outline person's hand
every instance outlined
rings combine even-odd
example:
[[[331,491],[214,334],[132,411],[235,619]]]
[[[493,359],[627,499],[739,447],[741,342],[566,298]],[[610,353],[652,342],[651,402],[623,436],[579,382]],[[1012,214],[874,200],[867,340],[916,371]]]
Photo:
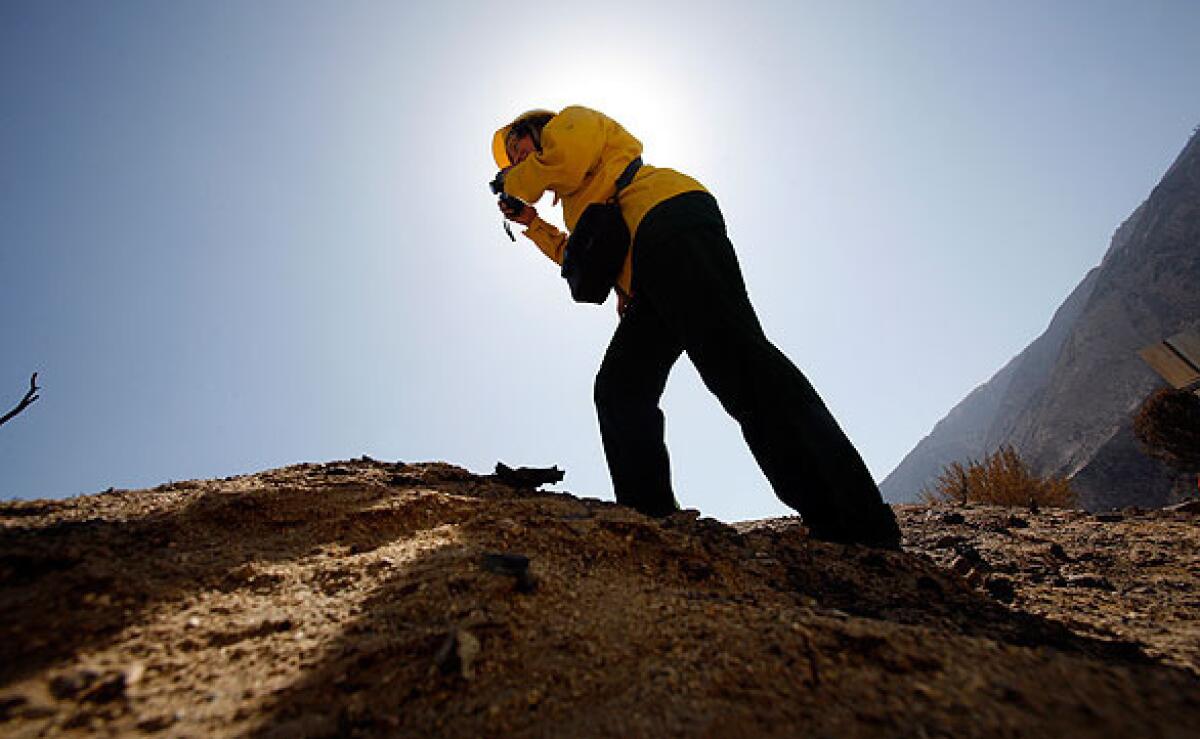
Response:
[[[510,206],[502,199],[499,203],[499,207],[502,213],[506,218],[522,225],[528,227],[537,216],[537,212],[534,207],[526,204],[519,210]]]

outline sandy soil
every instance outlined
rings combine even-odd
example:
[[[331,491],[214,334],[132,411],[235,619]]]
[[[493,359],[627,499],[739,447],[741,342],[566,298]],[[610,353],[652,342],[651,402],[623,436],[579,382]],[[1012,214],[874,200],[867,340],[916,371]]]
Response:
[[[660,523],[607,502],[517,489],[449,465],[387,463],[364,459],[53,501],[0,503],[0,734],[14,737],[68,735],[225,736],[990,736],[1196,736],[1200,710],[1200,515],[1185,510],[1092,515],[1082,512],[900,507],[906,551],[893,553],[812,542],[796,518],[729,524],[682,514]]]

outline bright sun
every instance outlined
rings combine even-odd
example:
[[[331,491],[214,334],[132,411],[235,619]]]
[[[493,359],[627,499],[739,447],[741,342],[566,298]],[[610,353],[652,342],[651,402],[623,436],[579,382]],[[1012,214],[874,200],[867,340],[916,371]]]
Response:
[[[543,106],[558,109],[575,104],[597,109],[616,120],[643,143],[645,161],[650,164],[675,168],[685,171],[697,158],[696,144],[699,124],[695,117],[697,111],[685,80],[672,80],[659,76],[651,69],[626,69],[608,64],[602,66],[583,63],[557,68],[536,79],[530,89],[543,96],[531,98],[530,107]]]

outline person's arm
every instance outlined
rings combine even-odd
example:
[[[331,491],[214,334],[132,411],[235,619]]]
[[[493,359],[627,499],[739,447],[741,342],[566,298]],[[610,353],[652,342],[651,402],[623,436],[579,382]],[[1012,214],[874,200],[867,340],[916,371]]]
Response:
[[[562,264],[564,251],[568,240],[568,235],[538,217],[536,208],[526,204],[519,212],[511,208],[502,200],[499,205],[500,209],[506,218],[526,227],[523,234],[535,243],[543,253],[558,264]]]
[[[543,253],[557,264],[562,265],[564,252],[568,239],[568,235],[547,222],[539,218],[535,218],[523,233],[536,244]]]
[[[556,263],[561,265],[564,257],[564,251],[568,241],[568,234],[560,231],[551,224],[539,218],[535,217],[523,233],[535,243],[543,253]],[[619,316],[623,318],[630,300],[620,288],[614,290],[617,297],[616,309]]]
[[[605,121],[601,113],[580,107],[571,107],[562,111],[547,123],[541,134],[541,150],[505,171],[504,191],[529,203],[538,201],[547,188],[560,193],[568,193],[578,188],[587,174],[599,160],[605,141]]]
[[[568,234],[559,230],[551,224],[538,217],[536,209],[532,206],[526,205],[518,212],[510,208],[502,201],[499,206],[505,217],[527,227],[522,233],[535,243],[544,254],[560,266],[563,262],[565,249],[568,242]],[[629,297],[618,286],[615,290],[617,297],[617,314],[623,318],[629,303]]]

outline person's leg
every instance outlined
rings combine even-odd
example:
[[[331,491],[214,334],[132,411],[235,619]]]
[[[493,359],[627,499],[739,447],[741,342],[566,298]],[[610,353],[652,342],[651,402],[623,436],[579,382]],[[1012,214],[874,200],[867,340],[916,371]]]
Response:
[[[705,383],[739,424],[753,454],[782,502],[799,511],[816,536],[825,539],[897,546],[900,532],[863,461],[806,377],[766,338],[747,295],[733,248],[719,225],[677,230],[668,237],[646,244],[638,255],[643,294],[678,335]]]
[[[651,306],[635,298],[620,321],[596,377],[594,396],[602,439],[617,501],[652,516],[665,516],[679,509],[671,485],[669,459],[664,437],[665,423],[659,404],[670,370],[682,352],[682,346]]]

